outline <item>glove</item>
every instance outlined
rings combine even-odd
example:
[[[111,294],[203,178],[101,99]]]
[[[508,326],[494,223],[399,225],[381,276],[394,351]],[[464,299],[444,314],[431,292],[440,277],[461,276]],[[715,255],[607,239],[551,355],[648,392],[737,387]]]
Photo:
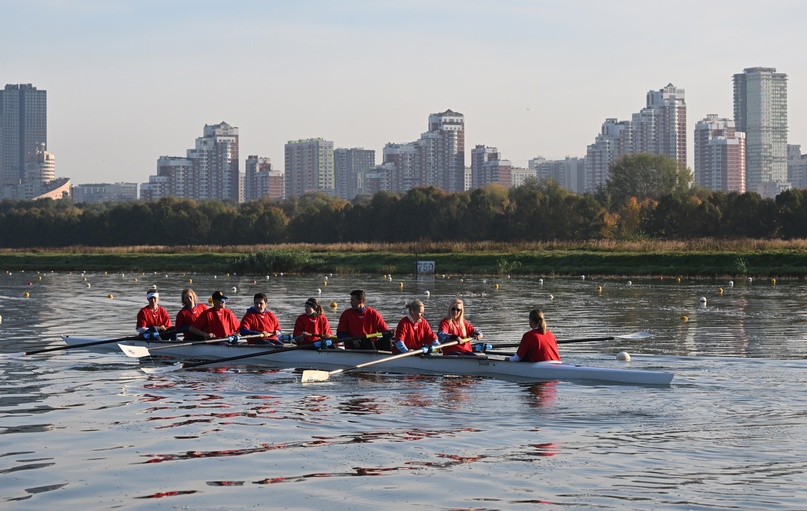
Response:
[[[479,343],[473,345],[473,351],[476,352],[487,352],[485,351],[490,350],[493,348],[491,344]]]
[[[324,340],[322,341],[316,341],[313,343],[314,347],[318,348],[327,347],[332,345],[332,341],[330,340]]]
[[[229,336],[228,340],[230,344],[236,344],[239,342],[240,338],[240,336],[236,334]]]
[[[458,341],[460,339],[458,335],[456,334],[452,334],[449,338],[450,341]]]
[[[143,339],[147,340],[152,338],[153,333],[149,331],[147,331],[140,334],[141,335]]]
[[[391,329],[382,333],[382,338],[384,339],[388,339],[392,338],[394,331]]]
[[[430,346],[425,346],[421,348],[421,350],[424,355],[429,353],[432,352],[432,347]]]
[[[152,333],[158,333],[159,331],[158,327],[156,326],[150,326],[149,328],[148,326],[148,331]]]

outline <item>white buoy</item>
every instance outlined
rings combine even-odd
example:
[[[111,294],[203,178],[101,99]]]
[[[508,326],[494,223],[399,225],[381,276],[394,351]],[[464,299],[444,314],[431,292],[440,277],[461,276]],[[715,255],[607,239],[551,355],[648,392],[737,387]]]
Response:
[[[632,286],[632,281],[628,281],[627,284],[628,286]]]
[[[539,279],[539,285],[543,285],[544,283],[543,279]]]
[[[0,315],[0,325],[2,322],[2,315]]]
[[[551,294],[550,293],[549,298],[550,300],[554,300],[554,296]]]
[[[748,282],[751,283],[753,282],[753,278],[752,277],[748,277]]]
[[[631,360],[631,358],[630,354],[624,351],[619,351],[621,352],[617,353],[616,358],[618,360],[627,362]]]
[[[232,288],[232,292],[235,293],[237,293],[237,287],[233,286]]]
[[[706,304],[707,300],[706,297],[702,296],[699,298],[699,302],[702,304]]]
[[[728,285],[731,287],[735,286],[734,285],[734,283],[731,279],[729,282],[728,280]]]
[[[425,292],[424,290],[424,295],[426,296],[430,296],[430,291],[426,290]]]
[[[322,290],[321,292],[321,289],[317,288],[319,289],[316,290],[318,294],[321,294]]]
[[[581,280],[585,280],[586,276],[585,278],[585,275],[581,275]]]

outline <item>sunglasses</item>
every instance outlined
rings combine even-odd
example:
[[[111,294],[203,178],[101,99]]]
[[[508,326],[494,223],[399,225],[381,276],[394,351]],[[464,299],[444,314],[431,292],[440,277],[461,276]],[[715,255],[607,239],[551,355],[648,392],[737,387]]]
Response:
[[[451,311],[462,312],[462,309],[454,307],[455,308],[451,308]]]

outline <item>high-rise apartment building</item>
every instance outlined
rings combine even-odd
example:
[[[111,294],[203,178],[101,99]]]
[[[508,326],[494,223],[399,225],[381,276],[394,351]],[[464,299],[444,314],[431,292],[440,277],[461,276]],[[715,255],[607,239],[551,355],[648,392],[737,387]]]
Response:
[[[617,159],[625,154],[648,153],[667,156],[686,166],[687,149],[686,136],[686,114],[685,91],[670,84],[657,91],[648,91],[646,98],[646,105],[640,112],[633,114],[631,121],[617,121],[617,119],[606,119],[594,144],[588,146],[585,167],[585,191],[593,191],[608,182],[610,165]]]
[[[369,186],[364,182],[363,191],[365,195],[372,194],[371,190],[382,190],[400,193],[404,193],[410,189],[421,185],[420,176],[420,148],[417,142],[403,144],[387,143],[383,149],[383,164],[372,171],[373,185]]]
[[[441,113],[431,114],[428,121],[429,131],[421,136],[419,143],[421,147],[420,163],[421,167],[421,182],[417,186],[424,186],[433,185],[450,192],[465,191],[465,154],[464,115],[450,110]]]
[[[43,90],[38,90],[30,84],[8,84],[0,93],[0,184],[17,185],[25,181],[26,164],[33,159],[44,143],[44,150],[47,150],[47,93]]]
[[[788,145],[788,181],[796,188],[807,188],[807,154],[801,154],[801,145]]]
[[[745,134],[736,130],[734,122],[728,119],[720,118],[715,114],[709,114],[706,118],[698,122],[695,127],[694,138],[694,175],[696,184],[707,189],[726,192],[736,191],[742,193],[746,191],[746,145]]]
[[[537,162],[530,162],[535,171],[539,181],[550,179],[554,180],[558,185],[575,193],[583,193],[585,186],[585,158],[567,157],[562,160],[545,160]]]
[[[285,168],[286,198],[299,197],[309,192],[322,192],[330,195],[334,195],[334,145],[332,141],[327,141],[321,138],[290,141],[285,145]]]
[[[744,69],[744,72],[733,76],[734,99],[734,118],[737,130],[746,133],[746,190],[757,192],[766,197],[771,197],[790,187],[787,176],[787,74],[777,73],[775,68],[756,67]]]
[[[672,83],[657,91],[648,91],[646,98],[646,107],[632,116],[633,146],[633,153],[648,153],[667,156],[686,166],[687,154],[686,131],[686,114],[685,91],[675,87]]]
[[[223,122],[216,125],[205,125],[202,137],[197,138],[194,149],[188,149],[186,157],[163,156],[158,159],[157,165],[158,169],[157,174],[149,177],[149,182],[141,185],[140,195],[143,200],[153,200],[169,196],[199,200],[214,199],[241,201],[241,195],[239,164],[239,139],[238,128]]]
[[[244,201],[258,200],[263,198],[276,199],[281,199],[285,198],[285,172],[281,169],[273,169],[270,158],[256,155],[249,155],[245,162],[244,191]]]
[[[336,196],[342,199],[350,200],[357,196],[363,188],[362,178],[366,171],[375,166],[375,151],[361,148],[338,148],[334,150],[334,180]]]
[[[473,188],[479,188],[491,183],[497,183],[508,188],[513,186],[512,173],[512,165],[510,161],[502,159],[500,154],[497,148],[483,145],[477,145],[471,152],[471,182]]]
[[[612,162],[622,156],[633,152],[633,134],[630,121],[619,121],[614,118],[609,118],[603,123],[600,134],[596,137],[595,142],[587,147],[587,153],[585,161],[585,191],[594,191],[605,185],[610,176],[609,169]]]

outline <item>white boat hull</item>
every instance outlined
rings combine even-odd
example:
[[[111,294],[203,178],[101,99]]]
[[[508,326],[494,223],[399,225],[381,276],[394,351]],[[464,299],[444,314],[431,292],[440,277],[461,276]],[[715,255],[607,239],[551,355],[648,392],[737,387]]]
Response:
[[[472,358],[436,355],[414,355],[375,365],[363,370],[415,374],[450,374],[487,377],[519,381],[588,380],[616,383],[668,385],[674,377],[673,373],[632,369],[604,368],[552,362],[527,363],[523,362],[513,363],[505,361],[502,357]],[[239,364],[262,365],[279,368],[314,369],[327,370],[344,369],[389,356],[389,353],[351,350],[334,350],[297,349],[259,355],[232,362]],[[170,342],[125,341],[120,344],[143,346],[153,349],[159,347],[152,355],[178,358],[211,360],[270,351],[269,347],[256,345],[242,346],[210,345],[182,346],[172,347]],[[63,336],[65,342],[72,345],[102,340],[97,338],[83,338]],[[119,350],[117,343],[95,345],[91,349]]]

